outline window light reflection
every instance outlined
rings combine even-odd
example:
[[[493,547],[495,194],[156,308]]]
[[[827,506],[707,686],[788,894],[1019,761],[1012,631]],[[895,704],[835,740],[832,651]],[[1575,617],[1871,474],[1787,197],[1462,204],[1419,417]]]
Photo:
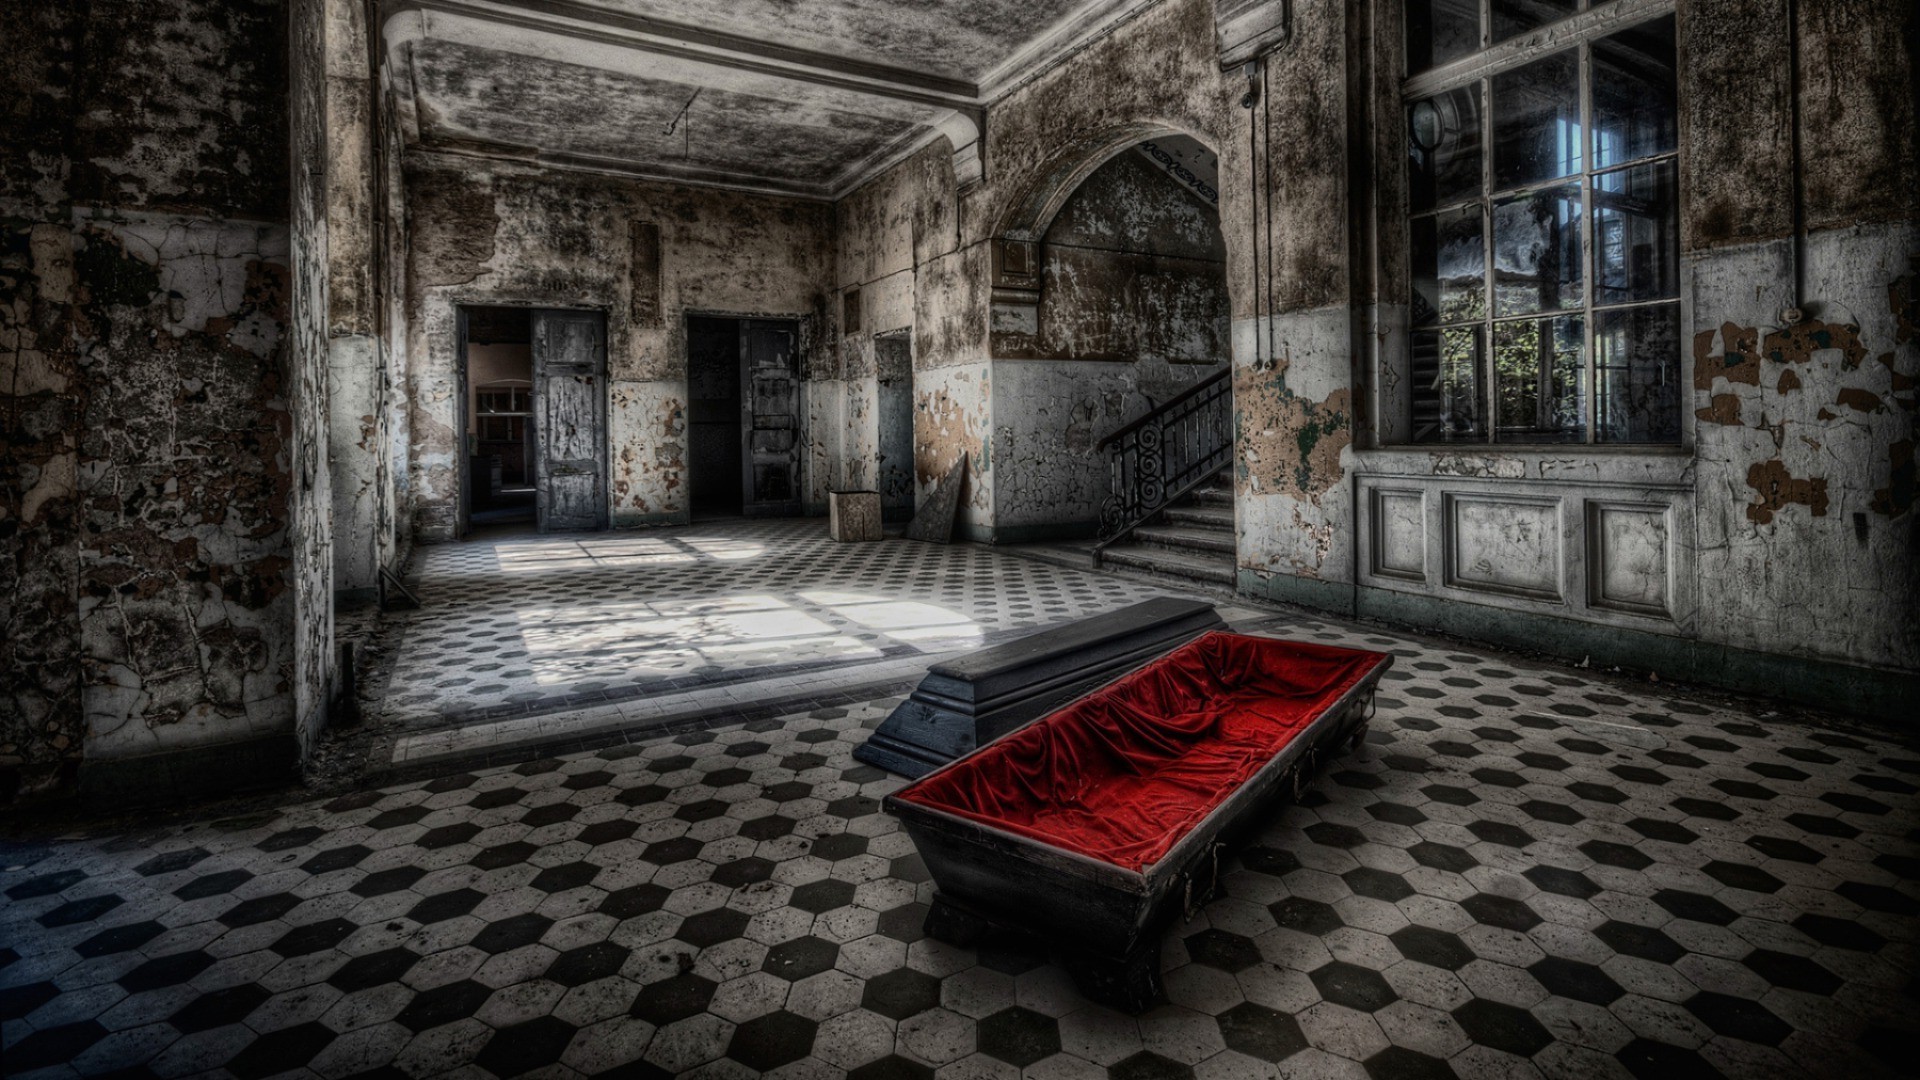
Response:
[[[869,661],[882,658],[888,644],[907,645],[924,652],[944,652],[979,646],[984,629],[963,614],[931,603],[891,600],[874,594],[813,590],[789,597],[766,593],[678,600],[583,602],[525,607],[514,612],[535,680],[546,686],[584,679],[675,677],[714,667],[734,670],[775,665]]]

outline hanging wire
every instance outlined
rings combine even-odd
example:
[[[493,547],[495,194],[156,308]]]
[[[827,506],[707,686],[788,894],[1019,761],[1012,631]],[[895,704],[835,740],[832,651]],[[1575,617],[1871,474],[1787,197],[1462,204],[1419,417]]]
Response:
[[[679,130],[683,137],[683,158],[690,157],[690,109],[704,88],[697,88],[663,131],[663,135],[669,137]]]

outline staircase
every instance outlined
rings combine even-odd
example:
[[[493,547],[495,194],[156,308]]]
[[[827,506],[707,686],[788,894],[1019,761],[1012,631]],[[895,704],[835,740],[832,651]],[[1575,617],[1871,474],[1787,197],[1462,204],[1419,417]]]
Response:
[[[1218,471],[1193,490],[1169,504],[1143,524],[1132,529],[1126,538],[1102,549],[1100,555],[1104,564],[1133,571],[1211,586],[1233,588],[1236,581],[1234,514],[1231,467]]]
[[[1104,561],[1136,571],[1231,589],[1235,585],[1234,526],[1230,472],[1232,463],[1231,372],[1224,369],[1193,384],[1183,392],[1101,440],[1095,450],[1108,456],[1110,479],[1109,495],[1102,507],[1100,537],[1092,552],[1096,565]]]

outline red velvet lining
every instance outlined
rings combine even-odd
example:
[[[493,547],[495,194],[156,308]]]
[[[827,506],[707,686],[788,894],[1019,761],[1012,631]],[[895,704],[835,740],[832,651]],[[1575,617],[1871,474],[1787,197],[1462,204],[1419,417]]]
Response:
[[[1158,862],[1172,846],[1380,661],[1381,653],[1215,632],[1192,642],[902,790],[895,797],[984,823],[1135,871]]]

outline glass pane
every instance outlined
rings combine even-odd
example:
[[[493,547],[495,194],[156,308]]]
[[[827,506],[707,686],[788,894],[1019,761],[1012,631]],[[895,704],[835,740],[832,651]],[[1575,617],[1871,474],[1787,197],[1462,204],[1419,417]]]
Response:
[[[1666,304],[1597,313],[1595,331],[1597,438],[1604,442],[1676,443],[1680,436],[1680,392],[1678,366],[1681,350],[1678,304]]]
[[[1479,84],[1474,84],[1412,103],[1408,108],[1410,207],[1416,212],[1481,194],[1481,110]]]
[[[1579,308],[1584,302],[1580,196],[1578,185],[1568,184],[1496,203],[1493,212],[1494,293],[1496,315],[1501,316]]]
[[[1594,182],[1596,271],[1599,303],[1618,303],[1670,298],[1678,295],[1678,262],[1677,189],[1674,163],[1665,161],[1597,175]]]
[[[1484,441],[1482,414],[1483,328],[1463,327],[1436,331],[1414,331],[1411,336],[1413,436],[1415,442]]]
[[[1572,49],[1493,77],[1492,90],[1495,189],[1503,189],[1578,173],[1582,166],[1577,54]]]
[[[1485,317],[1485,287],[1482,207],[1476,205],[1415,220],[1412,225],[1413,326],[1420,326],[1477,320]]]
[[[1578,315],[1495,324],[1492,351],[1496,397],[1497,439],[1508,442],[1581,442],[1585,439],[1581,372],[1584,347],[1584,318]]]
[[[1575,13],[1575,0],[1491,0],[1492,41],[1496,43]]]
[[[1673,151],[1677,141],[1675,21],[1671,15],[1598,40],[1592,48],[1592,97],[1595,165],[1602,168],[1621,162]]]
[[[1478,0],[1408,0],[1405,6],[1407,73],[1412,75],[1465,56],[1479,48],[1480,36]]]

